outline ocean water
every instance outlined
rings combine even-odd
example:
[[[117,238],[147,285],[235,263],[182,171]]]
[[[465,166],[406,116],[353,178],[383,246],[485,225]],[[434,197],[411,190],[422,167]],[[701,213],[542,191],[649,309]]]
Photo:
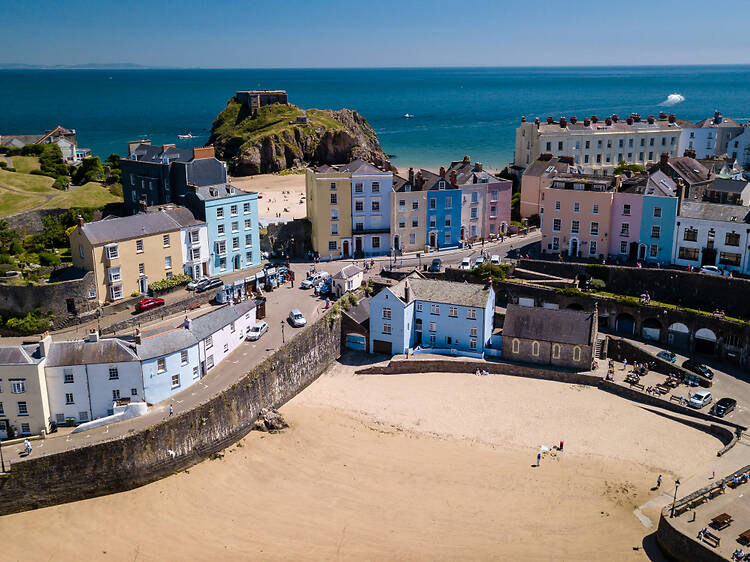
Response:
[[[37,132],[59,124],[77,130],[80,145],[103,157],[112,152],[125,154],[128,140],[147,137],[155,143],[205,144],[213,120],[236,90],[259,88],[288,90],[291,103],[307,108],[352,108],[364,115],[375,129],[385,152],[392,155],[395,166],[437,166],[467,154],[491,168],[503,168],[513,157],[515,128],[524,114],[528,119],[566,116],[652,114],[662,111],[673,112],[680,118],[696,120],[712,115],[715,110],[744,121],[750,120],[750,66],[695,66],[683,67],[342,69],[216,70],[175,69],[132,70],[0,70],[0,134]],[[197,136],[193,141],[178,141],[177,134],[190,132]],[[664,104],[676,92],[685,100],[670,106]],[[411,120],[403,117],[406,113],[415,115]]]

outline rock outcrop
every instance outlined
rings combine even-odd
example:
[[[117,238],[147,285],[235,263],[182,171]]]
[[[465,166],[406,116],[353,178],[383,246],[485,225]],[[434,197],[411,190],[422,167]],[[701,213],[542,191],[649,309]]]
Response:
[[[253,430],[274,433],[289,427],[287,423],[278,411],[273,409],[263,408],[260,413],[259,418],[254,423]]]
[[[312,109],[303,110],[293,105],[275,104],[259,108],[256,116],[252,116],[247,106],[239,103],[236,98],[232,98],[213,123],[212,133],[208,143],[215,146],[217,156],[227,162],[230,173],[234,175],[248,175],[302,168],[309,164],[332,164],[348,162],[356,158],[361,158],[383,167],[390,166],[381,148],[375,132],[365,119],[355,111],[343,109],[337,111]]]

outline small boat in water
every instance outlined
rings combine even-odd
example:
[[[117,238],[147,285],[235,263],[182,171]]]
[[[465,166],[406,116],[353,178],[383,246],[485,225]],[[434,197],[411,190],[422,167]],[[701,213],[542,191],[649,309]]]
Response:
[[[412,114],[406,113],[405,115],[404,113],[404,118],[409,119],[414,117],[414,115]]]
[[[178,139],[185,140],[194,138],[194,136],[190,132],[186,134],[178,134]]]

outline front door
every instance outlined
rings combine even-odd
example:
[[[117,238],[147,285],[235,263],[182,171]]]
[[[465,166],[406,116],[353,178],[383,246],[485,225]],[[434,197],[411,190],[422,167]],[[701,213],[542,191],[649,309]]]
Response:
[[[395,235],[394,238],[394,242],[393,246],[395,250],[401,249],[400,248],[400,242],[399,235]]]
[[[362,238],[358,237],[356,238],[355,239],[355,251],[357,254],[361,254],[363,250],[362,247]]]
[[[235,255],[233,260],[234,262],[234,268],[235,270],[239,270],[240,268],[240,258],[239,254],[237,255]]]
[[[139,278],[138,282],[139,292],[142,294],[147,294],[148,292],[148,284],[147,277],[143,276]]]
[[[344,240],[342,246],[343,257],[348,259],[350,251],[349,246],[349,242],[348,240]]]
[[[430,232],[430,245],[431,247],[435,247],[436,245],[436,233],[432,232],[431,234]]]
[[[578,256],[578,239],[574,238],[573,238],[570,243],[569,254],[571,256]]]

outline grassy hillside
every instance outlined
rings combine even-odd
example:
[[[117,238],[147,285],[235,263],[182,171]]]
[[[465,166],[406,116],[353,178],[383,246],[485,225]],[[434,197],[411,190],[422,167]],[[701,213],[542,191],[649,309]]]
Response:
[[[73,188],[66,192],[58,192],[60,194],[50,199],[42,208],[46,208],[50,209],[55,208],[65,209],[73,207],[96,208],[102,207],[108,204],[113,203],[122,202],[122,198],[112,194],[107,187],[95,182],[90,182],[78,187]]]
[[[40,165],[39,158],[35,156],[13,156],[11,160],[12,160],[12,165],[16,172],[27,174],[33,170],[40,170]]]
[[[21,193],[4,189],[0,189],[0,217],[4,217],[25,211],[42,205],[45,201],[45,197],[41,196]]]
[[[54,178],[38,175],[34,175],[16,172],[10,172],[0,169],[0,187],[6,187],[24,191],[31,193],[56,193],[59,191],[51,187],[54,182]],[[18,157],[13,157],[14,161]]]

